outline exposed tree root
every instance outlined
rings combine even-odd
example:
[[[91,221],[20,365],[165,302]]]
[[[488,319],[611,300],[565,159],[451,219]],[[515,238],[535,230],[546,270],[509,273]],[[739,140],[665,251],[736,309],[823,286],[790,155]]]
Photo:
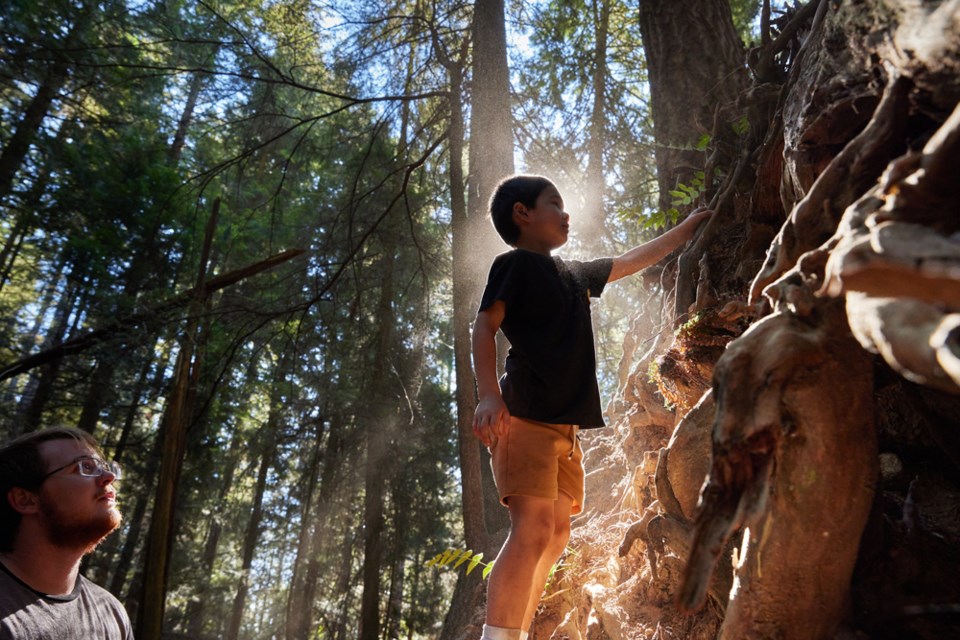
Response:
[[[713,462],[696,519],[695,532],[679,598],[680,605],[688,610],[702,606],[713,570],[731,534],[745,526],[743,543],[734,567],[734,581],[721,632],[721,638],[828,638],[841,620],[862,532],[872,502],[877,466],[876,436],[873,423],[871,362],[845,329],[842,305],[820,302],[806,318],[783,309],[759,322],[732,344],[718,362],[714,375],[717,411],[713,434]]]

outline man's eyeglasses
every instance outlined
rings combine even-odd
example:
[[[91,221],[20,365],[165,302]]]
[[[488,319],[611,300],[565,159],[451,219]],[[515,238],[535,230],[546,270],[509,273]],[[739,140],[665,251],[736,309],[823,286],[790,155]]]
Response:
[[[44,481],[52,475],[75,464],[77,465],[77,471],[81,476],[90,477],[99,477],[109,472],[117,479],[121,479],[122,473],[120,465],[114,461],[107,462],[93,457],[81,457],[74,460],[47,473],[40,481]]]

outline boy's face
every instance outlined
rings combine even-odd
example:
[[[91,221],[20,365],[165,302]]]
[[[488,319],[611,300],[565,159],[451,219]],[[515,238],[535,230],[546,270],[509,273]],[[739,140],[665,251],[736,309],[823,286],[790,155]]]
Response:
[[[528,208],[520,203],[514,204],[514,219],[520,229],[520,236],[516,247],[547,254],[566,243],[569,233],[569,215],[564,210],[563,200],[558,190],[552,185],[541,192],[536,200],[533,208]]]

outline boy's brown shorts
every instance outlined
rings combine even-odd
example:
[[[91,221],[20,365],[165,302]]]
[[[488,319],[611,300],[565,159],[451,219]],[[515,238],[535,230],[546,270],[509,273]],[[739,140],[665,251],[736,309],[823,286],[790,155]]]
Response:
[[[507,435],[499,439],[490,450],[492,468],[501,503],[506,505],[510,496],[519,495],[557,499],[561,491],[573,499],[571,515],[581,513],[584,497],[584,470],[582,462],[583,455],[577,434],[577,426],[542,423],[511,416]]]

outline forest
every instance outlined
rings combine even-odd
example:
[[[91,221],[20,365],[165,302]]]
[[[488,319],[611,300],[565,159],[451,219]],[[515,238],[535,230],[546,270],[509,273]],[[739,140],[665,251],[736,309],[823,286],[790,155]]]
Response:
[[[484,573],[508,531],[484,451],[469,429],[476,398],[468,337],[490,261],[506,249],[484,214],[494,184],[515,171],[548,175],[563,193],[574,229],[564,257],[614,255],[655,236],[700,205],[717,212],[686,248],[607,292],[593,308],[599,379],[609,427],[584,438],[588,500],[534,622],[534,639],[949,638],[960,635],[960,359],[960,0],[638,0],[6,0],[0,14],[0,440],[58,424],[90,431],[125,472],[118,489],[124,524],[83,561],[83,574],[118,596],[130,614],[138,639],[476,639],[483,621]]]

